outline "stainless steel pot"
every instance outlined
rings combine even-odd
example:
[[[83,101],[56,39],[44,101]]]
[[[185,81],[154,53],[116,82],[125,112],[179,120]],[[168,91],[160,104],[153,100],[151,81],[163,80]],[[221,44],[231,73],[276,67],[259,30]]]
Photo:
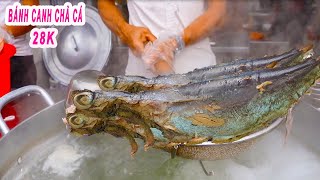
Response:
[[[68,85],[72,77],[78,72],[89,69],[101,71],[108,62],[108,58],[112,48],[112,37],[111,32],[103,22],[96,8],[86,5],[86,22],[84,26],[60,26],[56,27],[60,33],[57,36],[57,41],[58,45],[57,48],[43,48],[43,59],[47,70],[53,79],[64,85]]]
[[[50,106],[41,111],[29,118],[12,130],[8,132],[3,123],[1,127],[2,131],[5,135],[0,141],[0,152],[1,156],[0,161],[0,177],[3,176],[10,179],[12,174],[17,174],[20,170],[21,163],[36,161],[37,157],[41,157],[44,152],[51,150],[56,146],[64,143],[68,133],[65,128],[61,120],[65,115],[64,109],[65,101],[59,102],[53,105],[53,101],[43,89],[35,86],[28,86],[12,92],[0,99],[0,106],[1,108],[13,99],[26,93],[35,92],[40,92],[44,97]],[[208,143],[192,146],[179,146],[176,152],[176,155],[188,158],[197,159],[215,159],[228,158],[235,155],[249,147],[257,138],[273,129],[281,123],[281,119],[280,119],[273,122],[267,129],[251,135],[231,144],[213,144]],[[311,122],[314,127],[320,126],[320,122],[318,120],[319,112],[302,102],[302,105],[298,105],[294,113],[297,114],[303,115],[303,120],[300,124],[298,123],[300,129],[296,130],[295,135],[304,137],[305,131],[301,131],[301,126],[310,125]],[[166,157],[162,151],[152,150],[150,152],[138,153],[137,162],[138,163],[139,156],[147,156],[151,161],[159,156]],[[102,137],[107,145],[109,140],[111,148],[116,148],[117,144],[116,140],[121,144],[121,139],[110,137],[110,139]],[[123,158],[128,160],[129,154],[129,148],[128,150],[128,157],[112,155],[108,158],[112,159],[119,158]],[[315,149],[320,152],[320,144],[318,143],[314,144]],[[59,136],[58,140],[53,141],[49,140],[57,136]],[[100,148],[99,143],[92,145]],[[316,130],[313,135],[320,134]],[[312,144],[311,139],[308,143]],[[307,111],[307,114],[302,113]]]

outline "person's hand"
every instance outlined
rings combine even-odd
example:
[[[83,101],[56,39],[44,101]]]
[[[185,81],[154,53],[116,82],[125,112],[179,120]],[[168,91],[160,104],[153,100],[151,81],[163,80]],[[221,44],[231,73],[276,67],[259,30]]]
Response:
[[[174,73],[173,63],[175,56],[176,52],[177,53],[184,48],[184,43],[181,36],[179,36],[171,35],[165,32],[161,33],[158,40],[157,40],[153,43],[149,43],[145,48],[142,58],[147,68],[157,75],[162,75]]]
[[[125,27],[125,32],[121,33],[124,34],[119,38],[125,43],[126,43],[133,52],[137,57],[141,57],[142,53],[144,52],[145,46],[148,42],[152,42],[156,40],[156,38],[151,32],[148,28],[142,27],[138,27],[131,25],[128,24],[126,28]]]
[[[177,44],[175,40],[173,39],[168,39],[168,40],[161,42],[157,40],[153,43],[148,43],[145,48],[145,50],[142,56],[142,59],[147,69],[151,70],[154,74],[158,75],[169,74],[174,73],[173,64],[174,57]]]

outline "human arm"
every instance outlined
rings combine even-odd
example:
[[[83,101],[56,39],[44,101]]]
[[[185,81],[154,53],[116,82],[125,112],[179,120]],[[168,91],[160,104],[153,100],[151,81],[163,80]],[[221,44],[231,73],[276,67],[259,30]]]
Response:
[[[226,11],[226,1],[224,0],[208,0],[208,7],[206,11],[192,22],[192,23],[183,30],[183,34],[182,37],[186,46],[193,44],[202,39],[206,37],[217,27],[222,23],[224,15],[225,15]]]
[[[31,26],[6,26],[6,25],[2,28],[4,29],[13,36],[16,37],[23,35],[27,33],[33,29],[35,27]],[[39,0],[21,0],[21,4],[24,5],[39,5]]]
[[[225,14],[226,8],[226,4],[225,0],[208,0],[208,8],[203,14],[198,17],[179,34],[170,34],[172,35],[164,34],[165,38],[161,38],[154,43],[152,47],[146,49],[152,49],[146,51],[143,57],[144,61],[155,74],[165,74],[173,72],[172,64],[176,53],[183,50],[184,47],[195,43],[206,37],[215,29],[222,24],[222,21]]]
[[[119,10],[116,6],[114,0],[98,0],[98,7],[100,15],[105,24],[107,25],[109,29],[113,32],[125,43],[126,43],[136,56],[141,56],[144,50],[144,46],[150,41],[152,41],[156,40],[156,38],[147,27],[139,27],[131,25],[127,23]]]

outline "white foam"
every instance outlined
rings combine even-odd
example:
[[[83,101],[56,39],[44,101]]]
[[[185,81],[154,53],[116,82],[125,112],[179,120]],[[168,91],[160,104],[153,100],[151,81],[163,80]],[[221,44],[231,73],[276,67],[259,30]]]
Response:
[[[154,179],[183,179],[187,180],[202,179],[210,179],[233,180],[243,179],[248,180],[296,180],[300,179],[317,180],[320,173],[320,156],[309,147],[302,143],[293,135],[289,136],[286,146],[284,140],[285,135],[284,131],[277,129],[265,136],[259,141],[253,147],[236,158],[216,161],[204,161],[206,168],[214,171],[214,176],[209,178],[204,174],[198,161],[194,160],[188,160],[179,158],[171,160],[169,154],[159,150],[151,149],[147,152],[140,148],[134,160],[130,156],[130,147],[125,139],[117,138],[103,134],[90,137],[76,138],[67,138],[68,140],[63,143],[59,142],[56,148],[48,154],[43,153],[33,161],[33,165],[24,167],[24,171],[20,177],[27,180],[30,175],[32,179],[98,179],[102,177],[106,179],[120,177],[134,179],[148,179],[147,177]],[[143,145],[143,141],[138,142],[141,148]],[[15,175],[13,179],[18,179],[17,175]]]
[[[83,155],[78,153],[72,146],[68,145],[60,145],[51,153],[45,161],[42,170],[49,173],[53,173],[58,175],[61,176],[67,177],[72,175],[80,166],[82,162],[82,159]]]
[[[281,130],[276,130],[266,136],[251,149],[247,152],[244,153],[235,159],[216,161],[208,162],[210,161],[205,161],[204,163],[208,170],[213,170],[215,174],[214,179],[221,179],[236,180],[240,179],[253,180],[259,179],[260,180],[298,180],[303,179],[314,180],[319,179],[320,169],[320,156],[311,150],[292,136],[289,137],[288,143],[284,146],[284,134]],[[176,173],[177,178],[190,179],[198,177],[206,178],[200,168],[195,169],[197,162],[188,162]],[[194,173],[187,173],[192,172]]]

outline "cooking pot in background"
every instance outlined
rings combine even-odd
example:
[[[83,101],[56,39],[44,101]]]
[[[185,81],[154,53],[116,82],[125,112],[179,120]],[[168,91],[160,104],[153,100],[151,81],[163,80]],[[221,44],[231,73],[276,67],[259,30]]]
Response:
[[[57,36],[57,40],[58,46],[55,48],[51,48],[43,49],[43,59],[47,70],[53,79],[64,85],[68,85],[72,77],[78,72],[86,70],[96,70],[101,71],[107,62],[112,47],[111,43],[112,39],[111,31],[106,26],[103,22],[96,8],[90,6],[86,6],[86,24],[83,26],[62,26],[56,27],[59,32]]]

